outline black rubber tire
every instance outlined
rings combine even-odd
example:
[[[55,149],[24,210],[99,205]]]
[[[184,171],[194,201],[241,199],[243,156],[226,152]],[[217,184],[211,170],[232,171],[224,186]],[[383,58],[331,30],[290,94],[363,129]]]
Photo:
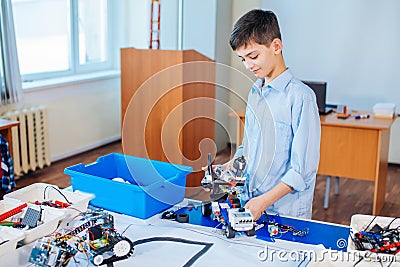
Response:
[[[235,231],[231,226],[227,226],[226,231],[226,237],[230,239],[230,238],[234,238],[235,236]]]
[[[177,217],[177,221],[180,223],[188,223],[189,221],[189,215],[184,213],[182,214],[178,214]]]
[[[249,236],[254,236],[255,234],[255,229],[253,225],[253,228],[247,231],[246,230],[246,235]]]
[[[201,207],[201,211],[203,216],[211,216],[212,212],[211,207],[211,202],[209,201],[203,201]]]

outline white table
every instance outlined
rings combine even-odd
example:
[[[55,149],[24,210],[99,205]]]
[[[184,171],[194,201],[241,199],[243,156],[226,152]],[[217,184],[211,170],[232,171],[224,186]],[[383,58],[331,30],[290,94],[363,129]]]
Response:
[[[213,228],[179,223],[174,221],[162,220],[159,215],[143,220],[121,214],[111,213],[114,215],[115,227],[117,231],[130,239],[134,242],[141,239],[147,239],[153,237],[170,237],[213,244],[209,250],[195,261],[193,266],[321,266],[353,266],[358,257],[348,262],[339,261],[340,256],[345,254],[335,251],[328,253],[322,245],[310,245],[280,240],[273,243],[260,240],[255,237],[237,236],[232,239],[227,239],[221,231]],[[183,266],[205,246],[166,241],[156,241],[135,246],[135,252],[130,258],[112,263],[117,267],[121,266]],[[34,266],[28,261],[33,245],[29,244],[19,248],[13,252],[0,258],[0,266]],[[75,257],[79,262],[71,261],[68,266],[94,266],[88,263],[84,255],[80,253]],[[364,266],[377,266],[375,262],[362,261],[357,267]],[[308,257],[313,251],[314,260]],[[397,262],[391,266],[400,266]],[[338,260],[332,262],[336,256]],[[300,251],[306,251],[303,255]],[[270,257],[265,258],[266,254]],[[346,259],[343,255],[342,259]]]

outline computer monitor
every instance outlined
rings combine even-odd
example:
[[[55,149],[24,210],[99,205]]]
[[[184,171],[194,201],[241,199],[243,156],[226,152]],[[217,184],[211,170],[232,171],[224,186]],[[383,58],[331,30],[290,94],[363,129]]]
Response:
[[[332,111],[332,109],[326,107],[326,98],[327,86],[327,82],[326,82],[305,81],[302,81],[313,90],[316,96],[317,103],[318,109],[320,114],[327,114]]]

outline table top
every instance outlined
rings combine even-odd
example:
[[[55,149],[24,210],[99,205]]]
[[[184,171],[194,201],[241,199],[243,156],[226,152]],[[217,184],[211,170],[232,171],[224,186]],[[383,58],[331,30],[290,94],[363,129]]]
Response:
[[[21,123],[18,121],[12,121],[1,118],[0,119],[0,130],[8,129],[9,128],[15,126],[17,126]]]
[[[337,118],[335,113],[333,112],[329,114],[320,116],[321,125],[336,126],[346,127],[359,128],[375,129],[382,130],[389,130],[395,118],[376,118],[373,116],[373,112],[369,111],[349,110],[348,113],[351,116],[346,119]],[[360,115],[369,115],[369,118],[359,119],[355,117]]]
[[[130,216],[110,212],[114,217],[115,229],[134,243],[134,254],[127,259],[112,263],[115,267],[124,266],[192,266],[188,262],[192,262],[194,266],[213,266],[256,266],[273,262],[273,266],[307,266],[310,258],[296,260],[291,262],[277,261],[277,257],[264,259],[259,255],[267,251],[283,251],[288,252],[303,249],[314,251],[323,250],[323,246],[303,244],[299,244],[295,242],[279,241],[272,243],[244,235],[229,239],[218,229],[161,219],[159,214],[145,220],[138,219]],[[0,257],[1,266],[27,267],[33,265],[28,261],[35,242],[23,246],[12,252]],[[95,266],[89,262],[81,252],[74,256],[78,263],[71,260],[67,266]],[[199,256],[196,256],[203,251],[208,243],[209,249]]]
[[[351,267],[359,259],[356,254],[350,257],[344,252],[327,250],[321,245],[300,243],[277,239],[272,242],[268,242],[255,237],[249,237],[245,235],[240,235],[229,240],[220,229],[162,219],[159,214],[144,220],[121,214],[110,212],[114,217],[115,229],[134,243],[134,253],[130,258],[112,263],[114,267],[131,266],[199,266],[218,266],[282,266],[286,267],[303,266],[326,266],[325,261],[332,261],[332,257],[345,260],[334,261],[330,266]],[[34,243],[30,243],[0,257],[1,266],[33,266],[28,262]],[[78,253],[75,257],[75,261],[71,260],[67,266],[95,266],[88,262],[83,253]],[[169,210],[177,210],[188,207],[189,203],[186,199],[182,202]],[[373,261],[366,265],[364,261],[358,266],[376,266]],[[335,226],[329,223],[314,221],[310,221],[317,224]],[[399,267],[399,261],[391,265]],[[325,234],[321,234],[321,238],[325,238]],[[347,226],[335,225],[340,228]]]
[[[334,126],[348,127],[361,128],[384,130],[388,130],[396,118],[375,118],[372,111],[353,110],[349,110],[348,113],[350,117],[346,119],[341,119],[336,117],[336,113],[332,112],[326,115],[320,115],[321,125]],[[245,109],[240,109],[236,111],[229,113],[229,116],[235,117],[236,116],[243,119],[245,115]],[[370,118],[360,119],[356,119],[356,115],[365,115],[368,114]]]

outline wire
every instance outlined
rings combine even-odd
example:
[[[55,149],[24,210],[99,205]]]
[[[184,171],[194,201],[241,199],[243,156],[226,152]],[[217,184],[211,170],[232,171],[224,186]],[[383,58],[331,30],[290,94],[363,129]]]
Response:
[[[391,229],[390,228],[390,226],[395,220],[400,218],[400,217],[396,217],[384,228],[387,230]],[[397,229],[399,227],[398,225]]]
[[[121,234],[122,235],[134,224],[129,224]]]
[[[378,217],[376,216],[374,216],[374,217],[370,222],[364,229],[364,231],[368,231],[367,230],[375,219]]]
[[[62,196],[63,196],[65,200],[66,200],[68,204],[72,204],[72,202],[70,202],[64,194],[56,187],[51,185],[47,185],[44,190],[43,195],[44,193],[43,199],[46,199],[46,195],[45,194],[48,187],[49,189],[49,187],[54,189]]]

